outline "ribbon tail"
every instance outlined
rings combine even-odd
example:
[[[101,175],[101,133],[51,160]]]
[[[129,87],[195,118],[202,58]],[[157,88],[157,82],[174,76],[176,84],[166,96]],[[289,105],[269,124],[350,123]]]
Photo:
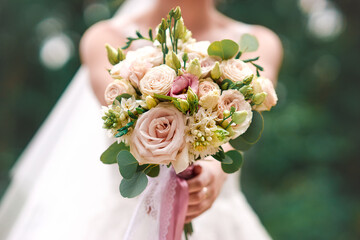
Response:
[[[186,216],[189,197],[188,194],[188,186],[187,181],[179,177],[173,171],[172,177],[171,175],[172,180],[168,182],[172,182],[173,186],[168,186],[168,188],[163,192],[161,208],[160,229],[160,239],[163,240],[181,240],[183,230]],[[169,199],[168,195],[168,191],[174,186],[175,193],[172,199]],[[166,236],[165,238],[161,237],[162,236]]]

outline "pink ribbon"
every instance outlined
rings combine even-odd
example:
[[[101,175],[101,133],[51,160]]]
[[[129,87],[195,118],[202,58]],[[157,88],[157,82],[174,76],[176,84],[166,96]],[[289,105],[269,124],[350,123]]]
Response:
[[[160,226],[168,225],[168,229],[164,229],[160,227],[160,236],[165,235],[161,231],[165,231],[167,230],[166,239],[159,239],[162,240],[180,240],[183,232],[187,210],[189,197],[188,190],[188,185],[186,179],[192,178],[193,171],[193,167],[191,166],[182,173],[178,175],[174,174],[170,177],[176,177],[176,190],[175,195],[173,200],[168,198],[168,194],[166,194],[166,191],[163,192],[162,201],[160,212]],[[171,212],[170,223],[163,222],[168,218],[163,214],[167,214],[167,210],[172,207],[173,211]]]

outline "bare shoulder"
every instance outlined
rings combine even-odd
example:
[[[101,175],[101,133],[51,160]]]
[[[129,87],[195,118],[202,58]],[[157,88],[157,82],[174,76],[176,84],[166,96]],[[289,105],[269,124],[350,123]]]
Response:
[[[283,57],[283,49],[281,41],[278,35],[268,28],[258,25],[251,25],[239,22],[235,22],[232,28],[236,28],[237,33],[240,35],[247,33],[251,34],[257,37],[259,43],[259,47],[256,52],[246,53],[244,57],[249,58],[260,56],[259,64],[263,66],[265,70],[263,74],[275,82],[278,76],[278,73],[282,63]]]
[[[80,42],[80,54],[82,62],[85,63],[89,62],[94,57],[92,56],[97,55],[100,53],[105,53],[105,44],[107,43],[114,46],[119,46],[123,44],[122,39],[124,39],[123,34],[115,28],[112,20],[106,20],[97,23],[90,27],[84,34]]]
[[[278,35],[271,30],[263,26],[258,25],[254,25],[252,26],[252,30],[251,32],[257,37],[259,42],[260,42],[260,46],[271,47],[275,53],[276,51],[281,57],[282,55],[283,50],[281,41]]]

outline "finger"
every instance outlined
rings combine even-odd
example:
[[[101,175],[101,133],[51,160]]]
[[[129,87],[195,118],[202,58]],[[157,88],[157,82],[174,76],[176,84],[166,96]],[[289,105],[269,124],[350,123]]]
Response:
[[[194,165],[193,172],[195,176],[199,175],[202,171],[202,166],[200,165]]]
[[[189,223],[195,218],[199,216],[201,214],[197,215],[187,216],[185,219],[185,223]]]
[[[207,195],[208,197],[208,190],[205,194],[205,190],[204,192],[203,189],[200,191],[191,193],[189,196],[188,206],[189,205],[193,205],[198,204],[206,198]]]
[[[190,216],[200,214],[209,208],[210,208],[210,202],[206,200],[204,200],[198,204],[193,205],[189,205],[188,208],[186,216]]]
[[[204,171],[203,170],[200,174],[191,179],[187,180],[189,192],[190,193],[201,191],[204,187],[208,186],[212,180],[212,177],[207,174],[206,175]]]

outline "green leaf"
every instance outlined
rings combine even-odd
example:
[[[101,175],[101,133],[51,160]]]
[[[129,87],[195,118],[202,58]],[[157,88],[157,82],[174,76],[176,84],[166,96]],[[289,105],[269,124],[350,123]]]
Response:
[[[220,162],[223,164],[233,164],[233,159],[232,159],[228,156],[225,154],[225,158]]]
[[[240,136],[239,137],[233,140],[230,140],[229,143],[237,150],[242,151],[246,151],[250,149],[253,145],[254,144],[251,144],[246,141]]]
[[[225,153],[222,147],[220,145],[218,152],[217,152],[213,155],[211,156],[213,157],[217,160],[221,162],[225,159]]]
[[[117,156],[117,160],[119,167],[120,172],[124,179],[131,179],[134,175],[136,172],[138,165],[139,165],[138,162],[129,151],[125,150],[121,151],[120,151]]]
[[[208,48],[208,54],[211,56],[218,56],[222,58],[224,60],[230,59],[236,55],[239,49],[239,45],[235,42],[231,40],[227,39],[223,39],[225,40],[217,41],[216,41],[210,44],[210,45]]]
[[[160,172],[160,168],[159,165],[156,165],[151,167],[150,166],[149,171],[146,171],[146,175],[150,176],[151,177],[156,177],[158,176]]]
[[[117,156],[120,151],[125,150],[129,150],[129,147],[127,146],[122,142],[119,144],[116,142],[114,142],[107,150],[103,152],[100,158],[101,161],[105,164],[110,164],[117,163]]]
[[[243,157],[241,153],[240,152],[235,150],[231,150],[226,153],[226,158],[230,158],[232,161],[232,163],[231,164],[227,164],[223,163],[221,165],[222,168],[225,173],[233,173],[239,170],[242,165],[243,161]]]
[[[256,111],[253,111],[253,116],[251,124],[248,129],[245,133],[240,136],[243,137],[245,141],[249,142],[251,144],[255,144],[261,137],[261,135],[264,129],[264,121],[263,117],[261,113]]]
[[[133,198],[137,196],[143,192],[147,186],[148,182],[148,178],[144,172],[136,172],[131,179],[122,179],[119,188],[121,195],[126,198]]]
[[[123,93],[125,94],[122,94],[116,97],[116,100],[120,101],[118,102],[121,103],[122,98],[128,99],[132,97],[132,95],[127,93]]]
[[[248,34],[243,34],[240,40],[240,50],[242,53],[247,52],[253,52],[257,50],[259,46],[259,44],[257,39],[255,36]]]
[[[253,111],[253,115],[252,122],[247,131],[242,135],[235,139],[231,140],[230,139],[230,144],[236,149],[238,150],[245,151],[249,150],[261,137],[264,127],[264,121],[263,117],[261,113],[256,111]]]
[[[135,120],[139,118],[133,113],[129,110],[127,111],[129,112],[127,112],[130,118],[135,119]]]

